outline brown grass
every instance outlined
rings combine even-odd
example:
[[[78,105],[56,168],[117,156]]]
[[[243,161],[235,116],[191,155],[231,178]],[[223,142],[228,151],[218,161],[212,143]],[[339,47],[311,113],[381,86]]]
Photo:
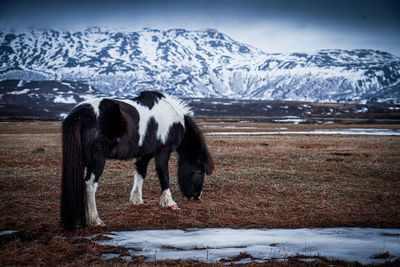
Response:
[[[106,248],[87,241],[72,241],[65,236],[82,236],[119,230],[192,228],[196,227],[273,228],[326,227],[348,226],[367,227],[400,227],[400,137],[388,136],[333,136],[301,135],[269,136],[205,136],[216,164],[215,174],[206,178],[202,201],[186,201],[179,191],[176,181],[176,156],[172,157],[170,167],[170,183],[172,193],[181,210],[172,211],[159,207],[160,188],[154,169],[154,163],[150,164],[143,190],[144,206],[134,206],[128,201],[132,183],[134,161],[108,161],[99,186],[97,201],[100,216],[107,225],[102,228],[89,228],[69,233],[63,233],[60,228],[59,208],[61,165],[60,122],[20,122],[0,124],[0,230],[15,230],[30,233],[34,238],[26,240],[17,236],[0,244],[0,265],[10,265],[31,264],[35,265],[84,264],[125,265],[129,263],[120,259],[106,260],[101,258],[101,253],[127,253],[123,248]],[[313,126],[292,125],[280,124],[284,127],[306,130]],[[275,128],[275,124],[247,124],[252,127]],[[165,261],[164,265],[195,264],[190,262]],[[143,263],[143,258],[134,258],[132,263]],[[379,126],[383,128],[399,128],[395,126]]]

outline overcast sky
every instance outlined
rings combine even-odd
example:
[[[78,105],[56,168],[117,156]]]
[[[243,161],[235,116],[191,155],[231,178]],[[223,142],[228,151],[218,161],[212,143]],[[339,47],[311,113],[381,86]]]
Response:
[[[328,48],[350,49],[361,48],[377,49],[387,51],[400,57],[400,0],[366,0],[362,1],[340,0],[333,1],[321,0],[301,0],[295,1],[279,0],[232,0],[158,1],[150,0],[142,1],[126,0],[96,1],[72,0],[68,1],[32,0],[8,0],[0,2],[0,27],[5,28],[25,26],[41,28],[46,27],[79,30],[91,26],[104,26],[114,29],[122,28],[126,30],[138,31],[146,27],[164,30],[174,28],[184,28],[190,30],[200,30],[212,28],[228,35],[237,41],[250,44],[267,52],[305,52]]]

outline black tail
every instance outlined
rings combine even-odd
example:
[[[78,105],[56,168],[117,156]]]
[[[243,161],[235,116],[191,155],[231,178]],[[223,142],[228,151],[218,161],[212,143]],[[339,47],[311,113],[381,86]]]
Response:
[[[85,193],[84,168],[81,134],[81,128],[82,122],[74,116],[69,116],[63,121],[62,130],[62,147],[63,153],[62,176],[61,208],[61,223],[64,229],[69,230],[79,226],[84,227],[86,222]]]

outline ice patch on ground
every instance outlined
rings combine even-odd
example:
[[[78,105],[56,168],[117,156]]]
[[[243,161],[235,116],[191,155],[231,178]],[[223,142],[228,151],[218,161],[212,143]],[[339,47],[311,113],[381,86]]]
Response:
[[[106,254],[102,254],[102,258],[107,259],[112,259],[120,256],[120,254],[110,253],[104,253]]]
[[[59,116],[60,118],[65,119],[68,115],[68,113],[60,113]]]
[[[11,234],[15,232],[16,232],[18,231],[10,230],[3,230],[5,231],[0,231],[0,236],[3,235],[7,235]]]
[[[211,125],[205,125],[203,126],[202,127],[202,128],[217,129],[258,129],[258,127],[244,126],[227,126]]]
[[[273,131],[269,132],[265,131],[251,132],[242,132],[244,131],[238,132],[208,132],[204,135],[265,135],[294,134],[298,134],[303,135],[301,134],[324,135],[372,135],[395,136],[400,136],[400,131],[388,129],[361,129],[355,128],[353,129],[323,129],[311,131]]]
[[[276,122],[291,123],[298,124],[302,122],[306,122],[305,121],[304,119],[294,118],[288,118],[286,119],[277,119],[272,121]]]
[[[393,261],[400,256],[400,229],[352,228],[280,229],[265,230],[261,229],[249,229],[207,228],[205,229],[172,230],[151,230],[116,232],[104,235],[112,239],[97,242],[103,245],[120,246],[131,248],[132,255],[145,256],[147,261],[170,259],[195,260],[203,262],[214,262],[239,255],[241,253],[249,253],[255,260],[278,259],[285,259],[290,256],[303,255],[308,257],[318,256],[349,261],[357,261],[363,264],[376,263],[381,263],[387,260]],[[380,254],[387,254],[385,258],[373,257]]]

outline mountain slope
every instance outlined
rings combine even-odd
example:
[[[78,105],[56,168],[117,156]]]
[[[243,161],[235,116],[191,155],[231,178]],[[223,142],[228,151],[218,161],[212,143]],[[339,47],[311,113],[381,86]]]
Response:
[[[235,41],[225,35],[214,30],[190,31],[179,29],[164,31],[148,29],[137,32],[109,31],[93,27],[83,31],[72,32],[55,30],[16,32],[4,31],[0,32],[0,80],[18,79],[23,80],[66,80],[84,82],[106,95],[117,96],[126,96],[134,94],[140,90],[157,90],[184,97],[222,97],[279,100],[296,100],[316,102],[398,102],[400,95],[400,58],[394,56],[385,52],[369,50],[324,50],[311,54],[300,53],[284,54],[268,54],[253,47]]]

